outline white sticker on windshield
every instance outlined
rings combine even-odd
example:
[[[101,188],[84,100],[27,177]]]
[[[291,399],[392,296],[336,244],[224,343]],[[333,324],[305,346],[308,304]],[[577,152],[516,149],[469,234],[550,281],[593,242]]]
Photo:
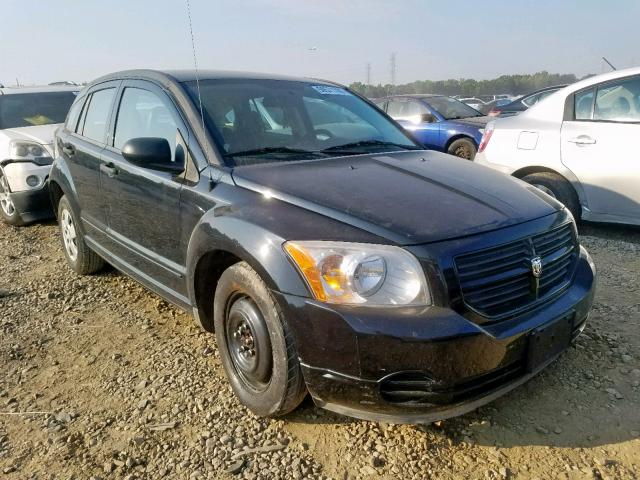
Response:
[[[348,95],[346,96],[352,95],[344,89],[338,87],[325,85],[312,85],[312,88],[321,94],[326,95]]]

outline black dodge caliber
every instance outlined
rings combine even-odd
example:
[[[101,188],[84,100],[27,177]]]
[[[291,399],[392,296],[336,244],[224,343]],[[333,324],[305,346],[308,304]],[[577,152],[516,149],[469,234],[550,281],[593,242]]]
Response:
[[[64,252],[71,268],[80,274],[94,273],[108,262],[169,301],[189,311],[203,328],[215,333],[224,369],[239,400],[259,416],[276,416],[292,411],[309,392],[318,406],[350,416],[392,422],[429,422],[468,412],[523,383],[555,359],[583,329],[593,300],[595,268],[587,252],[580,246],[572,215],[552,198],[518,180],[455,157],[424,150],[383,112],[343,86],[323,81],[242,73],[129,71],[108,75],[89,84],[79,95],[56,139],[57,155],[50,178],[50,190],[58,218]]]

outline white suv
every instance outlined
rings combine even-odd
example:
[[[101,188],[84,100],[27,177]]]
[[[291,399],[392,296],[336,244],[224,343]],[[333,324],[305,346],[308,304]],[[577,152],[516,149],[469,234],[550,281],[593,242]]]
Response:
[[[50,216],[52,212],[48,195],[47,180],[54,155],[53,150],[53,142],[54,132],[65,119],[68,111],[81,87],[75,86],[49,86],[41,87],[0,88],[0,218],[9,224],[20,225]]]
[[[577,219],[640,225],[640,159],[634,141],[640,137],[640,67],[600,75],[578,82],[552,94],[519,116],[498,119],[487,125],[475,161],[519,178],[537,187],[565,204]]]

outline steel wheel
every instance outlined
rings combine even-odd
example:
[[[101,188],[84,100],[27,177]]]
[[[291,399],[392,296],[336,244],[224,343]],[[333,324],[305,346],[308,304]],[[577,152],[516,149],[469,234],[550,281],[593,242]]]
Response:
[[[9,187],[8,182],[5,176],[0,172],[0,207],[5,214],[9,217],[13,216],[16,212],[15,207],[10,197],[10,191]]]
[[[227,346],[233,366],[243,383],[248,387],[257,392],[265,391],[270,382],[273,369],[273,356],[269,334],[265,321],[258,307],[249,297],[243,295],[237,297],[229,302],[225,332]]]
[[[73,218],[68,209],[63,209],[61,216],[61,226],[64,246],[71,261],[75,262],[78,257],[77,234]]]

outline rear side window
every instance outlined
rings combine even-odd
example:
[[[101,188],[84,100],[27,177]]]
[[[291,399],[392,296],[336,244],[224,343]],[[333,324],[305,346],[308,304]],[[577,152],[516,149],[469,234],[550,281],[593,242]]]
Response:
[[[576,93],[575,98],[575,120],[590,120],[591,118],[593,102],[594,94],[594,90],[592,89],[581,92]]]
[[[599,120],[621,122],[640,122],[640,77],[626,79],[600,86],[597,91],[594,109],[593,120]]]
[[[401,117],[403,113],[404,108],[403,107],[406,102],[402,101],[398,101],[392,100],[388,102],[388,104],[387,111],[388,115],[394,118]]]
[[[155,93],[142,89],[129,87],[124,90],[117,117],[113,147],[121,150],[125,143],[134,138],[146,137],[165,138],[170,144],[172,155],[175,150],[177,126],[171,113],[161,99]]]
[[[104,143],[106,134],[107,124],[108,118],[115,92],[115,88],[103,89],[92,94],[87,107],[83,122],[82,135],[97,142]]]

